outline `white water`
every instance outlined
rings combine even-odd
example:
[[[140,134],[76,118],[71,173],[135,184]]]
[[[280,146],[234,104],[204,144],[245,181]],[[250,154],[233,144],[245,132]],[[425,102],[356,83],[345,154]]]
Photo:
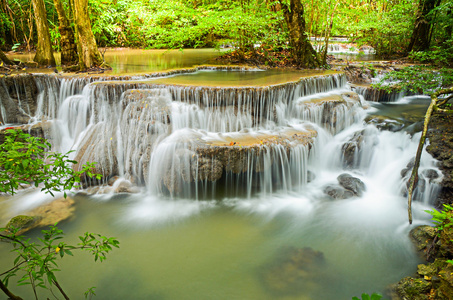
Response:
[[[187,88],[149,88],[145,90],[124,92],[99,85],[87,85],[80,94],[72,96],[62,81],[56,112],[54,146],[64,151],[80,148],[89,141],[93,141],[87,154],[105,168],[115,169],[125,180],[135,180],[147,186],[146,192],[131,196],[99,195],[92,197],[93,204],[80,203],[85,217],[73,223],[69,231],[82,230],[91,223],[89,230],[113,231],[123,243],[127,265],[131,272],[152,279],[151,286],[163,288],[162,292],[168,299],[230,299],[241,296],[250,299],[275,299],[275,295],[267,292],[256,279],[256,269],[269,262],[282,245],[307,246],[323,252],[327,260],[329,273],[341,275],[326,284],[320,282],[317,288],[287,299],[346,299],[364,292],[383,291],[387,285],[415,270],[417,260],[407,236],[408,230],[406,200],[403,193],[405,182],[400,173],[415,154],[419,136],[411,136],[404,132],[378,131],[375,126],[363,124],[367,112],[362,106],[364,99],[349,106],[344,105],[326,108],[326,104],[316,105],[318,99],[339,95],[348,89],[342,85],[333,90],[325,87],[303,89],[312,91],[306,93],[296,89],[251,96],[223,98],[228,91],[196,93],[200,98],[173,96],[193,93]],[[188,185],[179,193],[164,193],[161,181],[169,171],[190,170],[192,164],[194,141],[229,140],[243,135],[277,134],[288,128],[305,129],[308,125],[316,129],[317,134],[310,151],[303,145],[292,147],[289,153],[280,145],[264,145],[255,152],[249,152],[246,157],[248,169],[242,172],[224,172],[220,181],[214,184],[207,180],[200,180],[198,185]],[[337,175],[348,173],[362,180],[367,188],[362,196],[344,200],[334,200],[322,192],[327,185],[337,184]],[[414,207],[414,225],[427,223],[430,216],[422,211],[428,209],[436,194],[436,183],[427,181],[423,191],[417,191]],[[358,132],[363,132],[363,143],[354,158],[352,166],[345,166],[341,148]],[[126,280],[109,290],[110,283],[97,282],[103,295],[115,299],[130,281]],[[15,214],[29,207],[29,198],[19,198],[7,208]],[[420,170],[437,169],[431,156],[424,151]],[[121,273],[126,263],[117,256],[108,272]],[[331,109],[329,116],[336,118],[334,123],[322,117],[324,109]],[[144,297],[150,293],[144,286],[133,291]],[[197,259],[195,265],[182,259],[186,254]],[[136,256],[132,244],[145,250]],[[234,279],[239,278],[249,284],[246,289]],[[178,278],[177,289],[169,278]],[[264,171],[252,172],[259,165]],[[149,241],[143,241],[142,233],[148,236]],[[194,176],[183,171],[180,176]],[[104,273],[92,278],[103,278]],[[216,100],[209,104],[210,96]],[[262,160],[255,159],[258,153]]]

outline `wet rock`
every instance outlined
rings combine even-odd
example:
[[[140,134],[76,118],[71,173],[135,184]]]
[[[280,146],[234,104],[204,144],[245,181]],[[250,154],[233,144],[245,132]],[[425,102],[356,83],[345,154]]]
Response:
[[[347,142],[342,145],[342,149],[343,161],[344,166],[348,168],[353,168],[356,166],[362,146],[363,146],[364,138],[364,130],[355,133],[351,139]]]
[[[421,172],[421,174],[431,182],[436,179],[440,177],[440,176],[436,170],[432,169],[426,169]]]
[[[348,66],[344,68],[344,69],[348,82],[355,84],[361,84],[366,83],[370,84],[372,80],[373,76],[373,72],[369,69],[364,67],[352,66]]]
[[[443,269],[443,270],[439,272],[440,282],[439,290],[439,294],[440,294],[446,298],[444,299],[453,299],[453,265],[449,264]]]
[[[427,225],[420,225],[422,226],[418,226],[410,231],[409,235],[417,250],[420,251],[424,251],[427,247],[428,245],[432,244],[433,241],[437,233],[437,231],[434,227]]]
[[[374,125],[380,130],[384,130],[393,132],[397,132],[402,130],[405,126],[406,125],[402,122],[398,120],[392,119],[382,116],[369,116],[365,119],[365,123]]]
[[[262,281],[266,288],[273,293],[280,295],[296,295],[317,287],[316,282],[322,279],[326,276],[324,268],[326,264],[323,253],[307,247],[303,248],[288,248],[283,250],[272,264],[264,268],[261,274]]]
[[[311,120],[313,122],[320,123],[321,126],[334,133],[345,128],[353,117],[346,112],[351,112],[353,107],[362,105],[361,104],[359,96],[353,92],[344,92],[340,94],[333,94],[323,95],[320,97],[315,97],[307,99],[308,100],[299,101],[295,107],[300,115],[303,115],[305,119]],[[318,119],[320,115],[321,119]]]
[[[222,177],[223,169],[223,165],[219,160],[215,159],[202,158],[197,161],[197,164],[192,164],[192,174],[194,178],[198,178],[198,180],[216,181]]]
[[[406,176],[410,176],[410,170],[411,172],[415,164],[415,157],[413,157],[408,163],[404,169],[400,172],[402,178],[405,178]]]
[[[345,199],[352,198],[354,195],[351,191],[347,190],[340,186],[334,185],[330,185],[324,188],[324,193],[328,195],[334,199]]]
[[[113,186],[116,181],[121,177],[117,176],[112,176],[107,182],[107,183],[109,186]]]
[[[369,101],[378,102],[395,102],[400,98],[405,95],[397,89],[390,91],[390,93],[384,90],[375,88],[370,85],[369,86],[369,82],[357,82],[357,85],[351,85],[351,87],[354,91],[363,96],[365,100]]]
[[[39,217],[33,216],[20,215],[15,217],[14,217],[10,220],[6,226],[7,231],[12,232],[17,229],[18,234],[21,234],[35,227],[35,223],[39,222]]]
[[[72,217],[75,209],[73,206],[75,201],[69,197],[65,198],[62,197],[54,200],[47,204],[38,207],[32,210],[27,212],[23,215],[18,216],[11,219],[7,226],[13,226],[17,228],[21,228],[18,234],[22,234],[32,229],[54,225],[55,224],[68,219]]]
[[[138,193],[140,190],[130,182],[126,180],[121,180],[120,182],[116,182],[113,186],[112,188],[113,188],[115,193]]]
[[[396,290],[398,294],[402,299],[421,300],[427,300],[429,299],[427,295],[430,291],[433,283],[422,278],[406,277],[399,281],[397,285]]]
[[[433,264],[419,264],[417,267],[417,274],[421,276],[421,277],[425,277],[425,276],[429,279],[430,279],[437,274],[437,267]]]
[[[338,176],[337,179],[340,185],[357,196],[362,196],[363,192],[367,189],[364,183],[359,179],[348,174],[345,173]]]
[[[308,170],[307,173],[307,182],[311,182],[316,179],[316,177],[315,173],[311,172],[313,171]]]
[[[0,111],[0,122],[7,123],[12,123],[27,124],[30,119],[30,115],[34,115],[37,105],[36,101],[38,93],[38,88],[33,75],[16,75],[12,76],[0,77],[0,99],[5,111],[4,112]]]

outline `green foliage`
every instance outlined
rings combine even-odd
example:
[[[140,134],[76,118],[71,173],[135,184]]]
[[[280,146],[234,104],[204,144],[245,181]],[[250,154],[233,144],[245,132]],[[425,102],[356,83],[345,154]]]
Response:
[[[364,293],[361,295],[361,299],[357,297],[352,297],[352,300],[380,300],[383,296],[379,294],[375,293],[374,292],[371,296],[368,294]]]
[[[440,88],[447,87],[453,85],[453,70],[445,68],[437,69],[425,66],[410,66],[404,68],[386,73],[379,83],[373,85],[373,87],[385,90],[389,92],[397,90],[409,91],[411,92],[425,94],[430,94]]]
[[[408,56],[409,58],[422,63],[428,63],[433,65],[444,66],[453,66],[453,39],[447,41],[446,45],[450,46],[442,48],[438,46],[434,46],[430,51],[423,51],[418,52],[412,51]]]
[[[17,255],[12,268],[0,275],[4,275],[3,282],[8,287],[9,279],[19,274],[23,274],[18,281],[18,285],[31,285],[36,296],[36,288],[51,289],[54,284],[59,290],[61,287],[58,282],[55,274],[59,271],[58,266],[58,260],[68,255],[73,256],[73,250],[82,250],[90,252],[94,257],[95,261],[100,260],[101,262],[106,259],[106,254],[114,248],[119,248],[119,242],[114,238],[109,238],[96,234],[86,233],[78,238],[82,241],[76,245],[71,245],[61,241],[64,235],[63,231],[55,225],[51,226],[49,230],[42,230],[43,238],[37,238],[41,243],[32,242],[23,236],[16,236],[17,228],[8,234],[0,234],[0,240],[11,242],[13,250]],[[86,295],[94,294],[92,286],[86,293]],[[5,228],[0,228],[0,232],[6,230]]]
[[[65,154],[46,151],[52,146],[45,139],[37,137],[24,133],[20,130],[8,129],[5,136],[5,140],[0,146],[0,193],[14,194],[21,184],[34,184],[36,188],[43,183],[42,191],[49,193],[53,196],[53,192],[64,191],[72,189],[75,185],[80,183],[81,175],[84,173],[91,177],[95,175],[97,179],[101,179],[101,175],[91,173],[94,163],[88,163],[82,167],[82,171],[75,171],[71,168],[71,164],[76,164],[77,162],[69,159],[69,152]]]
[[[453,211],[453,207],[447,204],[443,204],[444,208],[440,211],[433,209],[435,210],[426,210],[424,211],[432,215],[432,219],[434,224],[438,231],[441,231],[445,229],[453,226],[453,215],[451,212]]]
[[[32,242],[25,237],[17,234],[20,229],[13,226],[21,227],[34,219],[26,216],[18,216],[8,224],[7,228],[0,228],[0,241],[10,243],[17,256],[13,263],[13,267],[0,274],[3,291],[8,290],[7,286],[11,278],[21,274],[17,285],[30,285],[37,300],[37,288],[50,289],[55,286],[67,300],[68,298],[58,282],[55,274],[59,271],[58,260],[66,256],[72,256],[74,250],[82,250],[90,252],[94,257],[95,261],[104,261],[111,250],[119,247],[119,242],[114,238],[110,238],[97,234],[87,233],[79,237],[80,242],[74,246],[61,241],[65,233],[55,225],[48,230],[42,230],[43,237],[38,239],[40,243]],[[93,163],[84,164],[81,171],[75,171],[69,166],[78,162],[69,159],[69,153],[65,154],[48,152],[50,145],[45,139],[34,137],[19,130],[7,129],[4,137],[4,141],[0,146],[0,193],[15,194],[20,184],[32,183],[36,186],[43,184],[42,192],[50,193],[68,190],[80,182],[80,176],[84,173],[91,177],[96,176],[99,180],[101,175],[92,173]],[[95,295],[93,286],[85,294],[85,298]]]
[[[362,44],[372,45],[379,56],[387,57],[395,53],[404,53],[412,33],[412,28],[415,20],[414,1],[404,1],[390,5],[381,10],[374,9],[367,12],[366,16],[358,14],[359,23],[352,23],[348,28],[352,32],[353,38],[357,43]]]

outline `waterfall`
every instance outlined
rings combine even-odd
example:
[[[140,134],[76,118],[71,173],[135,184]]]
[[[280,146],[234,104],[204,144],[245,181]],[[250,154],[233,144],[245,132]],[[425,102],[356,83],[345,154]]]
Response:
[[[2,119],[7,120],[6,104],[14,102],[22,116],[28,116],[30,124],[50,120],[53,124],[51,138],[54,150],[64,152],[75,150],[71,157],[82,163],[89,161],[97,162],[95,171],[102,174],[104,185],[112,176],[118,176],[139,186],[144,186],[149,194],[181,198],[205,199],[265,196],[277,193],[311,193],[319,198],[328,198],[330,194],[321,192],[340,188],[337,176],[347,174],[364,182],[368,190],[372,190],[379,184],[388,185],[393,194],[404,196],[407,173],[403,172],[415,151],[416,139],[403,132],[386,132],[378,130],[374,125],[364,123],[366,112],[363,98],[350,90],[344,75],[333,74],[304,78],[298,81],[263,87],[226,87],[173,85],[158,83],[148,77],[126,78],[66,78],[44,75],[32,77],[37,99],[35,107],[22,96],[27,94],[29,79],[15,82],[15,91],[0,90],[9,97],[3,97],[0,106]],[[427,203],[437,192],[440,173],[429,155],[424,154],[421,167],[421,182],[416,191],[416,199]]]

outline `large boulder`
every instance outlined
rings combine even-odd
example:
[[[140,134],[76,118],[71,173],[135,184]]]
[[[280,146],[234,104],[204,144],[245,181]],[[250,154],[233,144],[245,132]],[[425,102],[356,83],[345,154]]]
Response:
[[[19,229],[18,234],[22,234],[26,232],[35,228],[40,228],[50,226],[68,219],[72,217],[75,211],[74,204],[74,200],[68,197],[63,199],[63,197],[54,200],[47,204],[38,207],[21,215],[15,217],[10,220],[6,227],[7,229],[13,227]]]

